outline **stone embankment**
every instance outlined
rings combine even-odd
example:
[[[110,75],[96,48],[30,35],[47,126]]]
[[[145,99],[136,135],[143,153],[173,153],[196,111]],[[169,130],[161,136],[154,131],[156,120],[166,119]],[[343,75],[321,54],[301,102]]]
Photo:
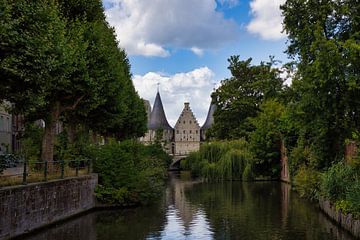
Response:
[[[355,218],[350,214],[343,214],[341,210],[337,210],[335,206],[336,205],[331,204],[331,202],[323,199],[322,198],[319,202],[319,204],[320,208],[332,219],[340,225],[354,236],[360,239],[360,220]]]
[[[97,184],[97,175],[93,174],[92,175],[56,180],[40,183],[34,183],[26,185],[1,188],[0,191],[0,240],[7,239],[27,233],[34,230],[81,213],[86,211],[95,207],[96,201],[94,191]]]

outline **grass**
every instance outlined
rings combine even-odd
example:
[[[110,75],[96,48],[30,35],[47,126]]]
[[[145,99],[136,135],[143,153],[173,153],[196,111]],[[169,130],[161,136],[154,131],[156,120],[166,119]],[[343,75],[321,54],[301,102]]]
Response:
[[[1,176],[0,174],[0,187],[12,186],[21,185],[23,184],[23,178],[22,173],[21,175],[13,176]],[[29,169],[26,181],[28,183],[44,182],[45,181],[44,174],[43,170],[41,170]],[[60,179],[61,179],[61,173],[60,169],[54,169],[54,171],[48,173],[47,176],[47,181],[51,180]],[[76,177],[76,169],[68,166],[64,168],[64,178],[72,177]],[[81,168],[78,172],[78,176],[82,176],[90,174],[88,172],[87,166],[86,168]]]

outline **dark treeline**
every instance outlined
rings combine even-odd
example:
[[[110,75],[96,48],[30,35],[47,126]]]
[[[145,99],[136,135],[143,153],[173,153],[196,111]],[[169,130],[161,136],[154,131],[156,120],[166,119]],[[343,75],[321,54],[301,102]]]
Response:
[[[269,62],[264,62],[258,65],[251,65],[251,59],[241,60],[239,56],[229,57],[229,68],[232,76],[222,81],[220,86],[212,95],[213,102],[218,106],[214,115],[215,123],[208,133],[209,143],[201,148],[199,154],[192,154],[183,166],[193,169],[197,173],[208,178],[223,179],[247,179],[251,176],[258,178],[278,178],[280,174],[280,151],[282,143],[286,146],[292,182],[302,195],[312,198],[325,197],[331,200],[345,212],[360,212],[360,157],[356,155],[345,159],[345,148],[350,143],[359,146],[360,138],[360,6],[357,1],[348,0],[342,1],[318,1],[288,0],[281,8],[284,18],[284,30],[288,37],[287,55],[294,61],[281,66],[271,57]],[[234,150],[222,148],[223,144],[210,141],[233,141],[239,139],[243,142],[240,149],[243,153],[238,153]],[[291,86],[284,85],[284,81],[289,77],[293,80]],[[252,169],[252,175],[245,171],[245,165]],[[216,151],[217,155],[207,154],[207,149],[209,153]],[[228,167],[224,167],[224,162],[229,163]],[[236,142],[228,146],[237,146]],[[247,156],[246,162],[243,156]]]

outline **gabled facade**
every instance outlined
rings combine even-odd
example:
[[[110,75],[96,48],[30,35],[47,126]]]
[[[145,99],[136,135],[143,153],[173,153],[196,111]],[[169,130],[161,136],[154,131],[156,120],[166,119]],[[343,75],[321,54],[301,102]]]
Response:
[[[175,155],[185,155],[191,152],[199,150],[200,144],[200,127],[191,109],[190,108],[189,103],[185,103],[184,108],[175,126]]]
[[[152,111],[149,102],[145,100],[144,102],[148,115],[148,130],[145,135],[146,136],[140,138],[140,142],[147,144],[151,144],[158,140],[160,140],[165,151],[170,154],[179,155],[186,155],[191,152],[199,150],[201,141],[205,140],[205,131],[210,128],[213,122],[213,114],[215,110],[215,105],[210,106],[206,121],[201,128],[188,103],[186,102],[182,111],[175,125],[174,129],[170,126],[167,120],[159,92],[157,93]],[[161,134],[161,137],[156,135]]]

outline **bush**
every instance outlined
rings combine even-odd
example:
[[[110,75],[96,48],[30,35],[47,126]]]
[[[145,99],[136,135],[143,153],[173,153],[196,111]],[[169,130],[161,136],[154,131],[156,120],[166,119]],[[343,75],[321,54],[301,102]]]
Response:
[[[350,184],[350,185],[346,193],[346,199],[349,203],[349,211],[353,213],[359,218],[360,218],[360,179],[357,179],[354,183]]]
[[[154,199],[162,192],[164,180],[166,177],[166,170],[168,165],[171,160],[169,156],[158,146],[153,145],[149,146],[145,146],[135,141],[129,140],[119,143],[112,143],[99,147],[93,147],[88,154],[94,158],[94,172],[99,173],[99,186],[96,192],[98,198],[102,201],[108,203],[113,203],[123,205],[145,204]]]
[[[304,165],[302,165],[299,169],[297,173],[294,178],[294,184],[296,189],[299,193],[301,197],[305,197],[311,199],[316,199],[318,196],[319,187],[320,173],[317,171],[311,168]]]
[[[353,171],[351,167],[346,165],[342,163],[338,163],[333,165],[322,175],[320,189],[321,187],[321,192],[324,197],[330,200],[336,202],[334,201],[345,199],[348,186],[352,181],[353,175]]]
[[[359,173],[356,167],[349,165],[339,162],[341,163],[334,164],[322,175],[320,188],[320,192],[323,197],[330,200],[336,204],[337,209],[341,209],[345,213],[351,213],[359,217],[360,217],[360,182]]]

